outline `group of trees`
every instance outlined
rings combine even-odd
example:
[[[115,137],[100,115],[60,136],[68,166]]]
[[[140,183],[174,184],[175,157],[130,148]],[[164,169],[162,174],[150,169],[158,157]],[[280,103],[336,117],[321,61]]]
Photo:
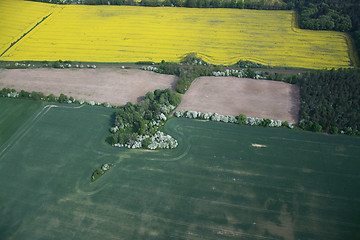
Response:
[[[327,4],[323,1],[319,2],[315,2],[304,5],[299,5],[300,21],[300,27],[302,28],[318,30],[330,30],[343,31],[343,32],[352,30],[352,24],[350,16],[347,12],[343,12],[343,10],[338,5],[332,6]]]
[[[198,57],[196,53],[189,53],[183,57],[179,63],[170,62],[166,62],[163,60],[160,64],[158,68],[159,73],[175,75],[179,77],[176,87],[176,90],[180,93],[185,93],[190,86],[194,79],[201,76],[211,76],[213,71],[217,71],[222,70],[222,66],[216,66],[209,64]]]
[[[341,0],[284,0],[288,7],[295,10],[299,13],[299,23],[301,28],[319,30],[334,30],[338,31],[349,32],[352,36],[354,38],[357,49],[357,53],[360,54],[360,1],[356,0],[349,0],[345,1]]]
[[[340,130],[349,135],[359,135],[360,125],[360,69],[338,69],[340,70],[318,71],[304,75],[299,78],[300,94],[301,98],[300,119],[299,126],[304,129],[320,132],[321,131],[337,134]]]
[[[147,135],[151,136],[160,130],[161,125],[160,122],[166,120],[168,114],[180,104],[181,100],[181,95],[174,92],[170,89],[162,90],[158,89],[153,92],[148,92],[145,96],[143,100],[135,104],[129,102],[124,106],[119,108],[114,117],[114,126],[111,130],[112,133],[107,137],[107,142],[112,145],[119,143],[123,145],[132,140],[135,141],[139,135]]]

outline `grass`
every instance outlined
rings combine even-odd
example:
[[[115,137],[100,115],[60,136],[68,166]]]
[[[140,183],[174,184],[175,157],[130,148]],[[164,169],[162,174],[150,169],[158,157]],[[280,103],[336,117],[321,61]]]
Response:
[[[0,116],[0,146],[6,142],[28,119],[32,117],[34,113],[40,109],[43,104],[42,102],[16,99],[0,98],[0,109],[1,107]]]
[[[159,62],[163,59],[168,62],[173,61],[178,62],[183,55],[190,52],[196,52],[205,60],[214,64],[234,64],[240,59],[253,61],[266,65],[318,69],[348,67],[353,65],[349,55],[352,50],[351,41],[347,41],[348,35],[338,32],[302,30],[297,28],[293,23],[294,11],[271,11],[228,9],[202,9],[158,7],[119,6],[51,5],[56,7],[53,14],[28,34],[0,58],[1,61],[17,61],[26,60],[41,61],[46,60],[50,61],[65,60],[99,62],[126,62],[149,61]],[[18,11],[8,2],[9,13]],[[32,2],[36,6],[40,3]]]
[[[28,130],[16,138],[10,147],[3,146],[0,150],[0,230],[3,239],[178,239],[355,239],[360,237],[360,201],[359,170],[360,139],[342,136],[333,136],[283,129],[274,129],[181,119],[171,119],[166,126],[167,132],[176,137],[180,144],[177,149],[150,152],[142,150],[132,150],[110,147],[104,143],[114,110],[87,106],[76,108],[72,105],[58,105],[59,107],[41,110],[33,121],[29,121],[21,128]],[[112,162],[116,166],[92,184],[90,178],[95,169],[107,162]],[[266,145],[266,148],[254,148],[252,144]]]

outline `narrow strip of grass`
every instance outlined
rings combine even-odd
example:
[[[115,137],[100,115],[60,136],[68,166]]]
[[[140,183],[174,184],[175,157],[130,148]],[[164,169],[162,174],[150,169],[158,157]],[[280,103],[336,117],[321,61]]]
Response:
[[[39,101],[26,100],[18,99],[0,98],[0,146],[4,144],[27,120],[38,110],[43,106],[43,102]]]

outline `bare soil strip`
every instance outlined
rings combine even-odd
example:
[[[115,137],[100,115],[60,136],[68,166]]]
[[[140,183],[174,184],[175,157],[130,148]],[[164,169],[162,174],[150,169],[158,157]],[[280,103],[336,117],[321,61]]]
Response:
[[[265,80],[246,79],[231,77],[200,77],[193,82],[189,90],[184,94],[183,99],[177,110],[192,110],[202,112],[209,112],[235,116],[241,113],[251,117],[269,118],[275,120],[288,121],[294,123],[298,121],[299,115],[299,91],[298,86],[281,82]]]
[[[141,70],[113,69],[100,68],[102,69],[8,69],[0,70],[0,88],[13,88],[17,90],[34,91],[42,92],[47,95],[52,93],[58,96],[62,93],[69,97],[71,96],[77,99],[82,99],[86,101],[107,102],[111,104],[120,106],[130,102],[135,103],[148,92],[158,89],[165,89],[170,88],[174,90],[177,81],[177,77],[170,75],[163,75]]]

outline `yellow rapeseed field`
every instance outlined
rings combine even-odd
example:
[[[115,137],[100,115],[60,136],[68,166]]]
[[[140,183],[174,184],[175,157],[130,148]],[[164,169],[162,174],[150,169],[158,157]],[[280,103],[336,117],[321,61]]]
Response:
[[[26,32],[32,28],[37,22],[41,21],[43,17],[49,14],[56,6],[48,4],[31,2],[20,0],[0,0],[0,53],[10,46],[10,44],[18,39]]]
[[[9,60],[13,61],[26,60],[72,60],[98,62],[124,62],[149,61],[159,62],[163,59],[167,61],[178,61],[185,53],[196,52],[205,60],[215,64],[234,64],[240,59],[253,61],[268,65],[277,66],[312,68],[317,69],[347,67],[351,65],[348,36],[344,33],[324,31],[301,30],[293,26],[294,11],[270,11],[227,9],[202,9],[159,7],[158,8],[131,6],[96,6],[74,5],[57,5],[53,14],[2,56],[0,60]],[[30,3],[34,5],[44,6],[37,3]],[[17,8],[12,8],[15,13]]]

